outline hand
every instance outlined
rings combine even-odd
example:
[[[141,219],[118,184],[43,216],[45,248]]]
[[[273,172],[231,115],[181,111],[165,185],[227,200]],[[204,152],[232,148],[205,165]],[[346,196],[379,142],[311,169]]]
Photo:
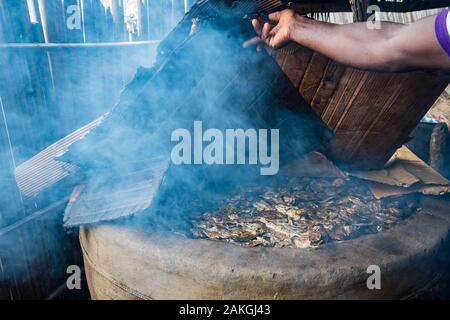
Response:
[[[285,9],[285,10],[273,13],[268,16],[270,22],[263,23],[257,19],[252,19],[252,24],[255,31],[258,36],[244,42],[243,47],[245,48],[253,45],[257,45],[257,49],[263,43],[273,48],[279,48],[285,45],[292,40],[291,36],[296,24],[298,15],[292,9]]]

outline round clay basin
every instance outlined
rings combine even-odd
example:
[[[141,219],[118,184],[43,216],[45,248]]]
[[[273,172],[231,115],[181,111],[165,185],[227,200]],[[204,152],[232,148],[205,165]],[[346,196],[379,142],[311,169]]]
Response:
[[[422,197],[421,201],[423,209],[393,228],[377,234],[367,235],[351,240],[326,244],[317,249],[267,248],[247,248],[223,242],[199,239],[189,239],[173,233],[166,232],[156,233],[128,224],[108,223],[97,226],[81,228],[80,240],[84,255],[85,268],[92,299],[331,299],[388,299],[412,297],[438,279],[446,269],[441,257],[448,253],[448,233],[450,229],[450,201],[432,197]],[[381,268],[381,290],[369,290],[366,283],[369,276],[367,269],[372,264]]]

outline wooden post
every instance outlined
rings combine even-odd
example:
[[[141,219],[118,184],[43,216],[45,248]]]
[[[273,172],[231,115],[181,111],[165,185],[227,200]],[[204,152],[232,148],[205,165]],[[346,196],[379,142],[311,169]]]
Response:
[[[38,20],[34,0],[27,0],[28,10],[29,8],[30,22],[33,23],[38,23]]]
[[[114,37],[116,41],[122,41],[126,40],[126,36],[124,20],[124,11],[123,0],[112,0],[111,5],[111,13],[113,18],[114,28],[113,27],[114,33]]]
[[[38,5],[41,22],[42,29],[44,37],[44,42],[47,43],[49,42],[48,30],[47,23],[47,19],[46,15],[45,6],[44,0],[38,0]]]
[[[137,19],[137,40],[141,40],[143,36],[143,11],[142,4],[141,0],[136,0],[136,5],[137,13],[136,11],[137,17],[136,17]]]
[[[447,178],[450,178],[450,135],[448,127],[445,123],[439,123],[434,126],[431,137],[430,142],[430,166],[437,171]]]

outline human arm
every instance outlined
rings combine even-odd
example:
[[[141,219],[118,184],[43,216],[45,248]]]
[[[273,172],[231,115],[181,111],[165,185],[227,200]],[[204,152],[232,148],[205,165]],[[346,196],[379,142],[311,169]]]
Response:
[[[274,13],[269,16],[271,23],[262,23],[258,20],[251,21],[258,35],[259,39],[271,47],[278,48],[292,41],[314,50],[328,57],[341,63],[362,69],[392,71],[396,72],[422,68],[450,69],[450,58],[440,45],[435,34],[435,16],[428,17],[408,25],[386,22],[380,22],[380,29],[369,29],[366,23],[357,23],[341,25],[317,21],[300,16],[290,9]]]

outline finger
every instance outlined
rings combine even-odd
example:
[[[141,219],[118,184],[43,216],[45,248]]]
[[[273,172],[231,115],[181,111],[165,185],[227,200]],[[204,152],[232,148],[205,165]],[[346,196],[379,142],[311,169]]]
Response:
[[[268,46],[272,48],[277,49],[279,45],[278,42],[277,42],[275,37],[270,37],[267,42]]]
[[[274,36],[270,36],[268,42],[269,46],[275,49],[278,49],[285,46],[288,43],[281,37],[276,35]]]
[[[261,35],[261,39],[265,41],[267,38],[271,29],[271,27],[269,23],[264,23],[264,25],[262,29]]]
[[[248,40],[246,40],[243,44],[243,48],[247,48],[251,46],[256,45],[262,42],[262,41],[259,37],[256,37],[252,38]]]
[[[280,29],[280,26],[278,25],[276,26],[269,31],[268,36],[275,36]]]
[[[272,21],[279,21],[281,17],[281,11],[277,11],[279,12],[274,12],[268,15],[268,18]]]
[[[253,19],[252,21],[252,25],[255,31],[258,36],[261,36],[261,31],[262,29],[260,21],[257,19]]]

